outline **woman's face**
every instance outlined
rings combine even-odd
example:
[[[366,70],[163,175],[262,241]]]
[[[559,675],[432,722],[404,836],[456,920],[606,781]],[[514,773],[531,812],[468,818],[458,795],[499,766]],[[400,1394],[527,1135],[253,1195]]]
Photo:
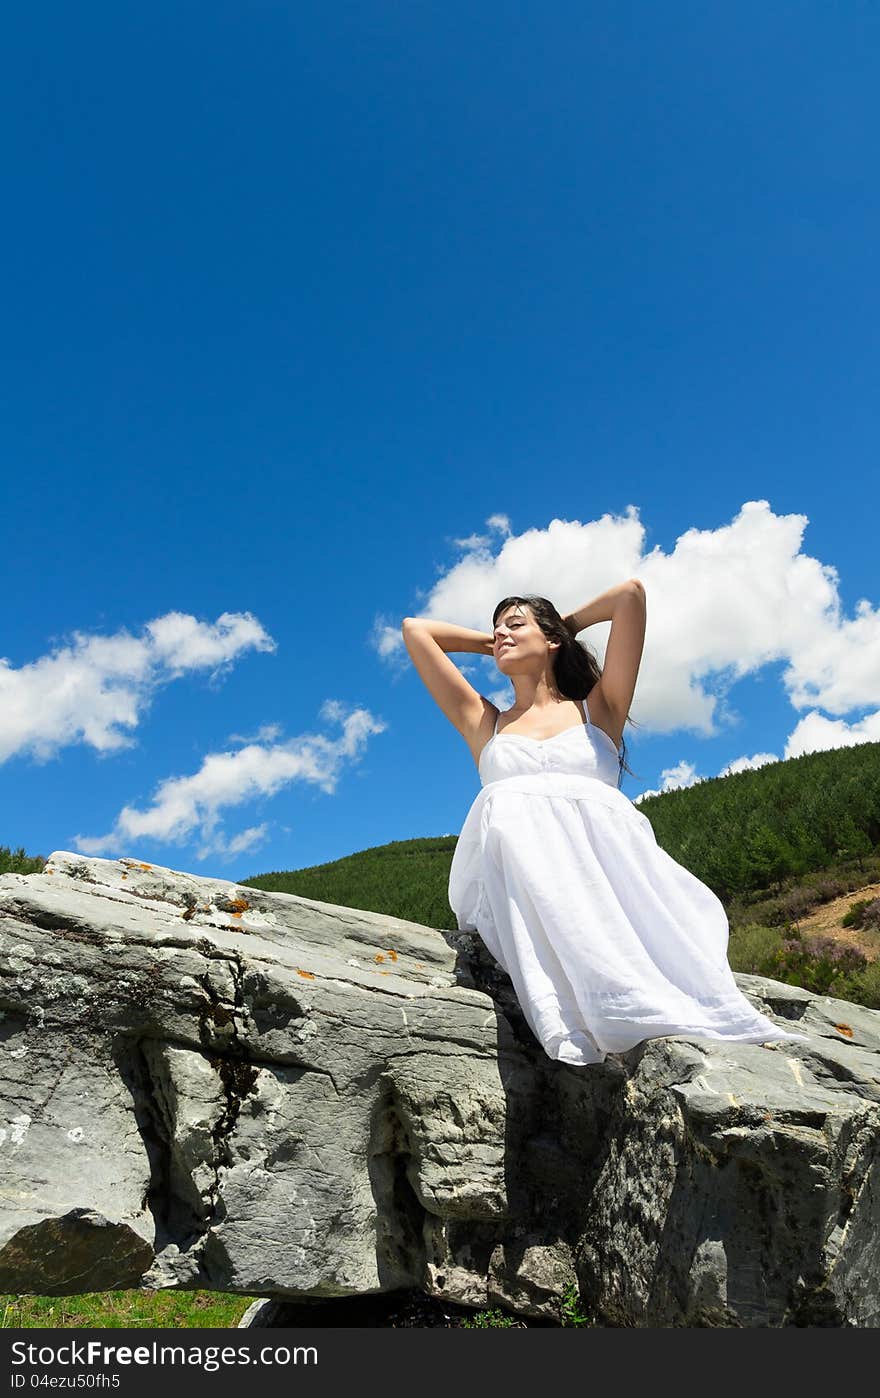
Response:
[[[511,669],[521,669],[524,662],[533,666],[535,659],[545,662],[548,651],[548,639],[535,620],[530,610],[526,607],[514,604],[501,613],[494,627],[494,654],[498,668],[504,673],[510,673]]]

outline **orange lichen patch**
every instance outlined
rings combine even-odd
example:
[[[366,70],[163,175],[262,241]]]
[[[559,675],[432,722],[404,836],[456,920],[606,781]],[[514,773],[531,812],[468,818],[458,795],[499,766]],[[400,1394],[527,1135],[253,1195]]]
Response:
[[[127,879],[128,876],[127,873],[123,873],[122,872],[121,879]]]
[[[388,954],[391,960],[395,963],[398,959],[398,955],[396,951],[392,949],[389,949]]]
[[[378,952],[374,958],[376,962],[384,962],[385,958],[384,954]]]
[[[152,868],[152,864],[141,862],[138,865],[141,869],[148,870]]]
[[[417,963],[414,963],[416,969],[423,969],[423,963]]]
[[[234,918],[241,918],[242,914],[241,912],[232,912],[231,915]]]
[[[306,971],[296,967],[297,974],[304,978],[313,979],[315,978],[314,974]]]
[[[249,909],[249,903],[243,899],[238,899],[234,900],[230,900],[229,907],[239,914],[243,911]]]
[[[849,1038],[853,1038],[853,1031],[851,1027],[844,1023],[839,1023],[834,1025],[835,1029],[843,1035]]]

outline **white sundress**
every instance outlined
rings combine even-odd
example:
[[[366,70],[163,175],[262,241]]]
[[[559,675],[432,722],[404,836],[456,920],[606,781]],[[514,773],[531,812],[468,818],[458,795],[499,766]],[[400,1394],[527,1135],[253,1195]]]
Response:
[[[549,1057],[573,1064],[596,1064],[649,1038],[676,1035],[740,1042],[807,1041],[806,1035],[788,1032],[757,1011],[737,987],[727,959],[729,926],[724,907],[713,891],[659,846],[648,818],[618,788],[619,755],[610,736],[592,724],[583,700],[584,722],[542,741],[496,730],[479,757],[481,788],[466,817],[453,856],[447,893],[460,930],[475,930],[511,980],[527,1022]]]

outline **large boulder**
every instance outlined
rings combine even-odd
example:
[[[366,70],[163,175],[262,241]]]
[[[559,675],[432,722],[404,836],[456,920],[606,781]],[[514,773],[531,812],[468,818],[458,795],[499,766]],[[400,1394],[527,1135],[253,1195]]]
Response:
[[[735,978],[755,1007],[809,1035],[809,1043],[727,1044],[679,1036],[647,1041],[597,1067],[574,1067],[547,1059],[524,1022],[508,979],[474,936],[179,872],[129,858],[110,861],[57,852],[39,874],[0,876],[0,1291],[57,1295],[141,1286],[212,1289],[271,1298],[275,1306],[412,1289],[472,1308],[501,1304],[526,1317],[554,1318],[569,1287],[600,1325],[875,1326],[880,1322],[880,1013],[753,976]]]

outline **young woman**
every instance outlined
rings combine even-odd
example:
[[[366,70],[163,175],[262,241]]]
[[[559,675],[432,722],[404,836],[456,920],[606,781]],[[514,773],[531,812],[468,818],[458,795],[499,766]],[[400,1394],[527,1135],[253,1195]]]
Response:
[[[461,930],[475,930],[510,977],[527,1022],[549,1057],[574,1064],[593,1064],[649,1038],[676,1034],[718,1040],[752,1042],[807,1038],[787,1031],[756,1011],[738,989],[727,961],[728,923],[722,903],[710,889],[658,846],[649,820],[619,789],[624,760],[619,750],[641,660],[646,624],[646,591],[638,579],[627,580],[565,618],[542,596],[506,597],[495,609],[491,634],[424,618],[405,618],[401,629],[412,662],[438,706],[467,742],[482,784],[462,827],[449,874],[449,901]],[[456,651],[490,655],[515,689],[515,704],[503,713],[475,690],[446,653]],[[575,636],[589,625],[612,621],[603,670]]]

